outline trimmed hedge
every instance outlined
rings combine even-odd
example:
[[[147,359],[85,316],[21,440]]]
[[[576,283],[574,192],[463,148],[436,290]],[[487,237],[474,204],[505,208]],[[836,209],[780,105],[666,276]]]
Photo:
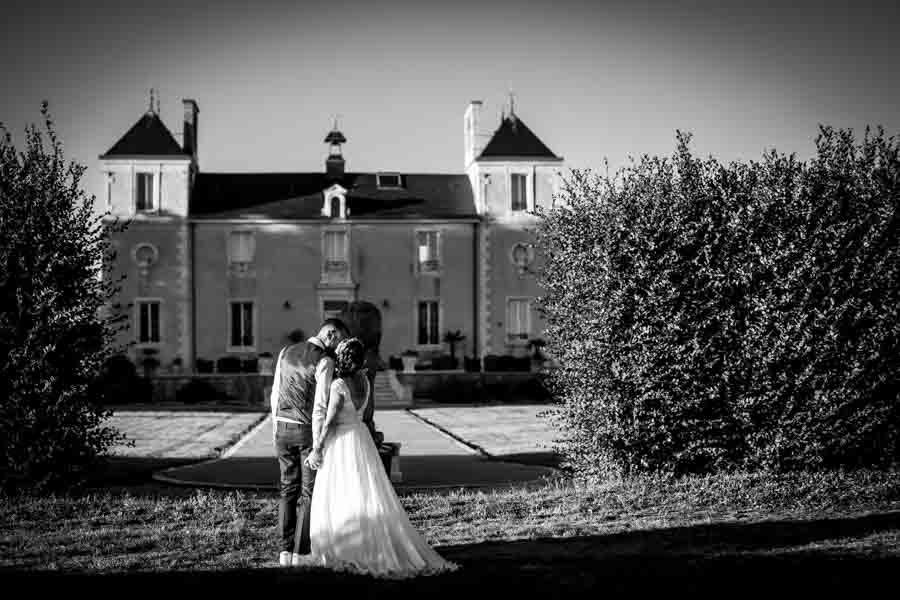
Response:
[[[744,468],[802,469],[896,465],[900,443],[900,231],[900,161],[897,141],[879,130],[857,143],[851,132],[822,127],[816,140],[817,154],[805,163],[773,151],[757,162],[724,164],[691,156],[688,135],[679,133],[672,158],[644,157],[610,178],[574,170],[563,186],[558,208],[544,212],[536,234],[545,265],[540,279],[547,292],[540,302],[548,322],[548,349],[562,364],[547,379],[560,405],[556,417],[572,438],[562,448],[570,467],[585,477],[652,471],[678,474]]]

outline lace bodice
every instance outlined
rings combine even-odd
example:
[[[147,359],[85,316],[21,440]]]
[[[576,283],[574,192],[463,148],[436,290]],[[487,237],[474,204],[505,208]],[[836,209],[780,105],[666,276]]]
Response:
[[[330,394],[341,394],[345,400],[335,418],[336,425],[352,425],[362,422],[363,414],[368,404],[369,390],[369,381],[364,375],[359,374],[348,382],[342,378],[337,378],[332,381]],[[358,402],[360,398],[364,398],[358,409],[355,408],[354,399]]]

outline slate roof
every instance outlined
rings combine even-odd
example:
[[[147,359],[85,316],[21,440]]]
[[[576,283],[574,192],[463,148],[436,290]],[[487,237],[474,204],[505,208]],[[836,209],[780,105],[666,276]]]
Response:
[[[563,160],[551,151],[527,126],[519,117],[513,114],[505,117],[477,159],[506,158],[512,157],[533,158],[539,158],[555,160]]]
[[[322,192],[336,182],[347,189],[347,204],[352,219],[467,219],[478,218],[469,178],[465,175],[445,174],[403,174],[403,188],[378,189],[375,173],[349,173],[337,181],[322,173],[250,173],[242,174],[201,172],[197,174],[191,200],[190,215],[198,219],[329,219],[320,215],[324,197]]]
[[[189,157],[189,154],[184,151],[156,113],[146,112],[100,159],[107,158],[133,156],[160,156]]]

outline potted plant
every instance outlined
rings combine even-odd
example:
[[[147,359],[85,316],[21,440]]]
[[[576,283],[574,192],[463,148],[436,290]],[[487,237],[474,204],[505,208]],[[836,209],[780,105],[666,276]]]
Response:
[[[407,349],[401,354],[401,358],[403,365],[403,369],[404,373],[415,373],[415,366],[418,358],[418,354],[416,351]]]
[[[181,374],[183,370],[183,361],[180,356],[176,356],[172,361],[171,365],[170,370],[172,374]]]
[[[531,369],[535,371],[540,370],[544,363],[545,358],[541,350],[542,348],[546,346],[546,341],[541,338],[536,338],[529,340],[528,345],[533,351],[531,359]]]
[[[146,348],[142,350],[143,357],[140,361],[144,377],[152,377],[155,373],[160,364],[159,360],[156,356],[159,351],[155,348]]]
[[[465,339],[466,336],[461,333],[461,330],[447,331],[442,340],[450,345],[450,361],[452,364],[449,369],[455,369],[458,363],[455,354],[456,345]]]
[[[270,374],[274,373],[274,364],[275,360],[271,352],[264,352],[258,355],[258,372],[261,374]]]

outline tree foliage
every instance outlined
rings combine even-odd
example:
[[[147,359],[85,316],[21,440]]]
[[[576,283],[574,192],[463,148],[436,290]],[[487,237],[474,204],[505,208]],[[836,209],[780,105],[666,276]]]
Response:
[[[24,150],[18,151],[8,130],[0,123],[0,302],[0,443],[4,447],[0,473],[4,488],[45,489],[77,480],[121,436],[103,424],[109,413],[103,409],[94,385],[105,360],[116,352],[112,342],[124,319],[107,308],[118,286],[107,277],[115,257],[109,242],[110,232],[124,228],[118,222],[107,226],[93,212],[93,199],[79,187],[85,168],[65,159],[45,102],[41,109],[45,131],[31,125],[25,131]]]
[[[816,141],[817,152],[807,163],[771,150],[759,161],[727,164],[691,155],[689,135],[678,133],[676,152],[669,158],[644,156],[612,177],[576,170],[566,179],[556,208],[543,212],[536,239],[546,262],[540,277],[547,294],[540,301],[548,322],[547,347],[562,365],[548,380],[559,402],[556,418],[569,437],[562,447],[570,466],[586,477],[649,471],[679,474],[743,468],[804,469],[894,464],[900,450],[900,240],[900,156],[896,139],[868,130],[860,143],[850,131],[822,127]]]

